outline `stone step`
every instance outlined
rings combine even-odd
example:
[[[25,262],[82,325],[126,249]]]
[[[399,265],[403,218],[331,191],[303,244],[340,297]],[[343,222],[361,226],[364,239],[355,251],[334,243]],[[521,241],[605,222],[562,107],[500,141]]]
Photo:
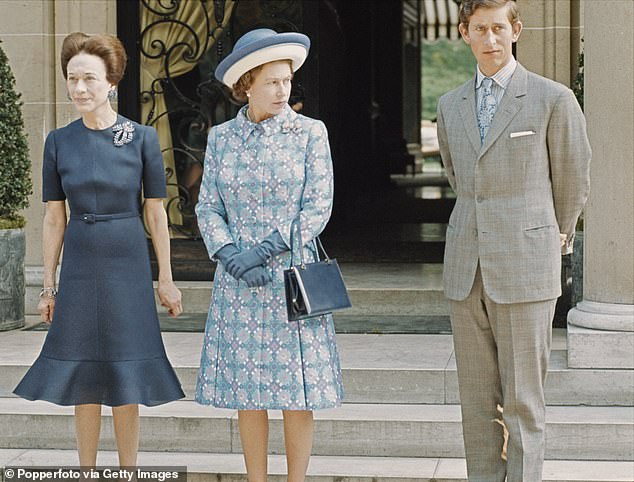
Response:
[[[375,335],[339,334],[337,338],[342,364],[346,402],[359,403],[438,404],[458,404],[459,400],[456,369],[451,335]],[[547,403],[553,405],[634,406],[634,370],[586,369],[571,369],[567,367],[565,330],[555,329],[553,335],[553,345],[546,390]],[[44,340],[45,332],[15,331],[1,334],[0,353],[0,397],[12,397],[12,391],[37,356]],[[203,337],[203,333],[162,333],[167,352],[189,399],[193,399]]]
[[[329,254],[341,263],[442,263],[445,245],[444,230],[446,223],[407,224],[403,223],[370,225],[363,223],[362,227],[346,225],[345,231],[327,231],[321,238]],[[201,240],[171,239],[171,264],[174,280],[208,281],[213,278],[216,264],[208,259],[207,253]],[[158,278],[158,265],[150,242],[151,267],[154,279]],[[431,231],[428,227],[441,227],[439,235],[431,237],[427,234]],[[415,237],[409,235],[411,226],[423,227]]]
[[[442,283],[442,263],[348,263],[342,262],[340,266],[354,307],[342,312],[348,315],[448,315],[448,306],[443,294]],[[186,312],[195,313],[207,313],[211,297],[212,281],[176,281],[183,294],[183,305]],[[26,271],[26,314],[37,315],[38,294],[42,284],[42,270],[37,267],[29,267]],[[158,296],[156,296],[158,310],[165,312],[158,304]]]
[[[315,412],[315,438],[313,454],[326,456],[427,457],[463,457],[460,409],[457,405],[344,404],[341,408],[325,410]],[[630,461],[634,459],[634,407],[569,407],[549,406],[547,410],[546,454],[551,461],[564,459]],[[236,453],[241,451],[237,420],[237,411],[201,406],[192,401],[179,401],[151,408],[141,407],[141,451]],[[72,407],[62,407],[44,402],[30,402],[15,398],[1,398],[0,403],[0,448],[16,448],[71,449],[75,447],[75,439]],[[271,422],[270,449],[272,454],[284,453],[282,431],[282,415],[280,411],[269,411],[269,418]],[[106,421],[102,429],[102,446],[111,451],[114,447],[114,441],[110,409],[103,410]]]
[[[334,313],[335,331],[339,334],[451,334],[451,324],[448,315],[417,315],[349,315],[344,312]],[[159,313],[159,320],[162,333],[204,333],[207,319],[207,313],[189,313],[185,312],[175,319],[167,313]],[[47,331],[50,325],[42,322],[39,316],[27,315],[24,329],[31,331]]]
[[[448,315],[448,305],[443,293],[442,282],[442,264],[424,263],[342,263],[341,268],[353,307],[340,313],[348,315],[425,315],[429,316]],[[182,292],[184,310],[189,313],[207,313],[211,297],[212,283],[201,281],[178,281],[177,285]],[[158,304],[159,311],[164,311]]]
[[[339,335],[355,334],[360,335],[370,334],[379,335],[410,334],[418,335],[423,334],[429,335],[451,334],[451,325],[449,316],[443,315],[421,315],[417,316],[411,315],[349,315],[344,312],[334,313],[335,332]],[[207,320],[207,313],[183,313],[176,319],[165,313],[160,313],[159,318],[162,333],[204,333]],[[49,326],[40,321],[37,326],[30,328],[36,331],[46,331]]]
[[[366,457],[312,456],[307,475],[315,482],[466,482],[465,459],[429,458]],[[187,466],[188,476],[200,482],[247,482],[242,454],[176,453],[154,452],[139,452],[138,466],[157,466],[168,467]],[[560,460],[556,461],[546,460],[544,466],[542,482],[631,482],[634,471],[634,462]],[[77,464],[77,453],[73,450],[37,450],[5,449],[0,451],[0,466],[72,466]],[[273,482],[285,482],[286,462],[283,455],[270,455],[269,460],[269,480]],[[98,466],[116,466],[118,461],[116,451],[103,451],[98,454]]]

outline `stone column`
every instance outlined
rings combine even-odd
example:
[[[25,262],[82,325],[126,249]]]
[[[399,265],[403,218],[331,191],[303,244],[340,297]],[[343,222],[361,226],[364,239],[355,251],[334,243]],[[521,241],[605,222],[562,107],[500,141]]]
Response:
[[[634,50],[634,33],[631,20],[634,16],[634,2],[630,0],[613,0],[607,1],[585,0],[585,110],[593,156],[591,171],[591,192],[585,212],[584,259],[584,299],[568,314],[568,365],[573,368],[634,368],[634,66],[631,61]]]
[[[32,164],[33,193],[30,199],[30,206],[22,213],[28,222],[25,229],[26,241],[26,264],[41,265],[42,240],[41,233],[44,208],[41,202],[41,163],[45,132],[55,127],[53,122],[55,106],[54,57],[54,36],[49,27],[54,16],[54,9],[51,2],[28,2],[13,0],[2,1],[2,15],[0,15],[0,37],[16,79],[16,90],[22,94],[22,110]]]
[[[83,0],[79,2],[69,2],[65,0],[55,0],[54,30],[55,36],[54,55],[55,69],[53,73],[53,78],[55,82],[56,118],[56,127],[61,127],[71,122],[79,117],[73,105],[67,98],[65,81],[62,74],[59,61],[61,52],[61,47],[65,36],[73,32],[79,31],[89,34],[106,33],[116,35],[116,0]],[[138,75],[138,73],[125,72],[129,75]]]
[[[517,58],[528,70],[570,86],[576,75],[577,65],[577,59],[580,49],[580,44],[583,33],[583,26],[581,13],[583,9],[582,0],[518,0],[518,5],[522,22],[524,27],[517,46]]]

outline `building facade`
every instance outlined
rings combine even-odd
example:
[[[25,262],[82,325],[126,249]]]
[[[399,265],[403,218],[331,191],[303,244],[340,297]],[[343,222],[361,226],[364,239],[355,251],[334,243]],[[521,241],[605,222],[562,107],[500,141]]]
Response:
[[[227,52],[239,33],[259,25],[303,30],[313,38],[312,58],[297,78],[304,91],[305,113],[324,119],[331,132],[337,177],[339,222],[344,224],[359,210],[358,199],[369,199],[409,157],[407,145],[418,142],[411,128],[419,120],[410,108],[421,92],[403,80],[412,78],[404,42],[416,49],[419,40],[409,34],[408,25],[421,19],[422,1],[360,2],[307,0],[292,2],[243,1],[208,2],[188,1],[189,6],[206,5],[207,12],[196,24],[200,41],[212,39],[213,44],[195,54],[196,62],[183,67],[172,66],[183,86],[195,85],[205,106],[195,106],[196,116],[180,115],[190,137],[183,142],[173,124],[161,129],[177,141],[161,139],[166,153],[166,166],[179,177],[170,186],[173,201],[168,207],[173,224],[180,228],[171,230],[175,239],[196,238],[186,205],[195,201],[195,190],[184,181],[190,173],[183,158],[200,159],[200,143],[209,125],[229,117],[236,108],[215,86],[207,84],[200,73],[209,72],[218,58]],[[585,214],[585,271],[584,300],[569,315],[569,354],[571,366],[632,368],[631,347],[634,343],[634,142],[632,134],[634,123],[634,41],[631,20],[634,16],[634,1],[624,0],[519,0],[525,30],[517,47],[517,57],[528,69],[568,85],[575,79],[582,37],[585,45],[585,109],[594,157],[592,167],[592,191]],[[23,110],[33,165],[34,194],[27,212],[27,312],[34,313],[42,275],[42,251],[41,154],[46,133],[77,118],[72,104],[68,100],[58,61],[62,39],[72,31],[113,33],[125,40],[131,60],[125,83],[121,86],[120,111],[145,123],[155,123],[163,111],[183,112],[192,107],[185,98],[179,105],[161,107],[157,77],[170,75],[142,57],[151,49],[143,30],[169,14],[145,8],[159,2],[103,0],[4,0],[1,5],[0,36],[24,100]],[[179,33],[168,29],[158,37],[177,44]],[[186,145],[191,138],[192,150],[173,151],[174,144]],[[212,8],[224,4],[221,14]]]

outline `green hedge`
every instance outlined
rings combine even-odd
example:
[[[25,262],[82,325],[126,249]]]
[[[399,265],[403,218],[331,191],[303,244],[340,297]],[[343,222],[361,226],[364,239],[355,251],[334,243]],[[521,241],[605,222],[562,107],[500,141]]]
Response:
[[[32,192],[31,165],[21,109],[22,103],[20,99],[21,95],[15,91],[15,80],[6,55],[0,44],[0,229],[22,228],[26,221],[17,212],[27,207],[29,202],[28,197]]]

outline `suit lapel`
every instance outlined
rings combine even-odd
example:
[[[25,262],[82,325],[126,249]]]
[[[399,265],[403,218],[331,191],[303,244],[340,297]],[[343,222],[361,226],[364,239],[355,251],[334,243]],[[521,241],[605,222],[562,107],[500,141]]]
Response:
[[[460,105],[460,116],[469,140],[476,153],[480,153],[481,147],[480,136],[478,128],[477,119],[475,109],[475,75],[473,79],[465,84],[462,91],[462,101]]]
[[[525,68],[518,63],[515,71],[503,97],[500,105],[494,117],[490,128],[485,139],[481,149],[480,148],[478,158],[481,158],[497,140],[517,113],[521,110],[523,104],[521,97],[525,96],[527,91],[527,72]]]

